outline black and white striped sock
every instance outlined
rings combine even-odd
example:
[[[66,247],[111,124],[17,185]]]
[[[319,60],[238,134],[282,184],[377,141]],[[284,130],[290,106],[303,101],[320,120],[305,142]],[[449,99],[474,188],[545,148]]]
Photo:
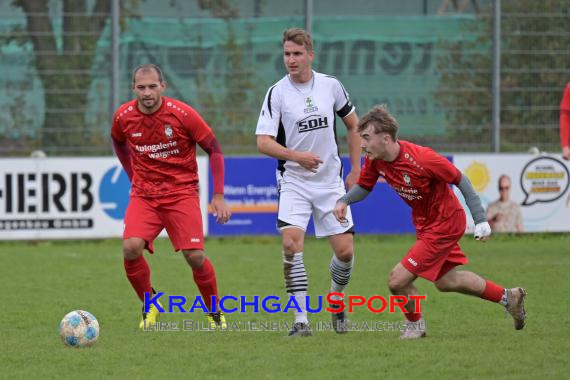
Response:
[[[331,275],[331,292],[338,292],[342,293],[349,282],[351,275],[354,260],[354,256],[349,262],[344,262],[340,260],[333,254],[329,268]],[[342,299],[338,296],[332,296],[333,299]]]
[[[287,255],[283,254],[283,266],[286,290],[289,295],[294,295],[297,302],[302,312],[295,310],[295,322],[308,323],[306,303],[306,298],[308,287],[308,280],[303,258],[303,252],[299,252],[292,255]]]

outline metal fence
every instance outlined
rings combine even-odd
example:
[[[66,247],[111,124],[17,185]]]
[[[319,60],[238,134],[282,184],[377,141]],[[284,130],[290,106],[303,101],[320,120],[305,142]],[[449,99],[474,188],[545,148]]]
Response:
[[[491,151],[495,141],[500,151],[526,151],[532,146],[555,153],[559,148],[558,109],[564,86],[570,79],[568,60],[570,41],[569,0],[545,1],[494,1],[500,6],[498,19],[493,16],[492,1],[443,0],[391,1],[260,0],[122,1],[115,15],[121,29],[114,35],[112,5],[119,0],[64,2],[60,0],[21,0],[16,7],[7,2],[0,3],[0,91],[0,156],[22,156],[39,149],[57,156],[112,154],[109,141],[110,120],[117,102],[130,100],[131,70],[138,64],[152,62],[162,66],[169,86],[165,95],[181,99],[196,108],[213,128],[227,154],[256,153],[254,131],[265,90],[285,74],[280,47],[281,32],[289,26],[310,27],[315,41],[315,69],[338,77],[348,89],[360,115],[376,103],[386,103],[401,122],[401,136],[445,152]],[[493,21],[500,21],[500,65],[493,69]],[[492,105],[499,105],[500,127],[495,135]],[[501,78],[494,91],[493,74]]]

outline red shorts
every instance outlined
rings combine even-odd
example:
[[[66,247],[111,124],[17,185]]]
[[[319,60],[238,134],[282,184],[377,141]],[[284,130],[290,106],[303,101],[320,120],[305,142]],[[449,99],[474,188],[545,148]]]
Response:
[[[438,280],[456,266],[463,265],[468,263],[468,259],[462,251],[458,243],[465,231],[466,226],[465,213],[456,213],[457,217],[451,217],[453,223],[446,223],[446,228],[438,231],[431,230],[425,233],[419,234],[416,242],[405,257],[402,259],[401,264],[409,271],[418,276],[433,282]]]
[[[124,220],[125,226],[123,239],[135,237],[144,239],[146,243],[145,247],[149,252],[154,253],[153,241],[165,227],[175,251],[192,249],[203,250],[204,242],[202,220],[199,196],[183,194],[180,195],[170,195],[166,197],[145,197],[131,196]]]

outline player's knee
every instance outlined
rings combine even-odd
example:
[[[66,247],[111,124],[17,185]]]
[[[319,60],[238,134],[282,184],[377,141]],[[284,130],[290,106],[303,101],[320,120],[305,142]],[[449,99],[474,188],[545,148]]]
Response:
[[[291,237],[285,237],[284,235],[283,239],[282,244],[285,254],[292,254],[300,252],[304,251],[303,250],[303,245],[302,240]]]
[[[403,287],[401,283],[395,280],[391,279],[389,279],[388,282],[388,287],[391,293],[394,294],[400,294]]]
[[[123,252],[124,258],[128,260],[132,260],[136,259],[142,255],[144,250],[144,241],[142,241],[131,239],[127,239],[123,241]]]
[[[394,270],[389,274],[388,281],[388,287],[393,294],[398,294],[408,285],[408,281],[398,276],[396,272]]]
[[[441,279],[437,281],[434,284],[439,291],[444,292],[450,292],[455,290],[455,285],[452,280],[446,279]]]
[[[188,264],[194,269],[200,268],[202,265],[205,258],[205,255],[203,251],[199,250],[185,250],[184,249],[183,254]]]
[[[349,262],[352,260],[353,256],[353,250],[351,246],[347,246],[337,250],[336,249],[335,254],[338,259],[343,262]]]

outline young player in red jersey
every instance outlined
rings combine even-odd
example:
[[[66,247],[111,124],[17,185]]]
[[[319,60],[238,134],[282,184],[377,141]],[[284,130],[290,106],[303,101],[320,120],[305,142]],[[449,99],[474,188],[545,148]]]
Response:
[[[226,223],[230,217],[230,211],[224,200],[224,158],[220,147],[211,129],[194,109],[185,103],[162,96],[166,84],[159,66],[146,64],[134,69],[132,87],[136,99],[121,105],[115,113],[111,133],[115,151],[132,184],[129,205],[126,212],[123,239],[124,265],[127,277],[142,302],[145,293],[153,293],[150,277],[150,270],[143,254],[144,248],[153,253],[153,241],[165,227],[175,251],[181,250],[193,273],[193,277],[207,307],[211,310],[211,296],[218,296],[216,277],[211,261],[204,255],[203,228],[199,200],[196,143],[209,155],[214,187],[214,193],[211,206],[218,223]],[[159,312],[151,303],[148,314],[144,312],[140,327],[144,328],[146,323],[155,323]],[[223,315],[218,312],[209,314],[208,318],[211,324],[219,325],[226,322]]]
[[[475,222],[475,239],[485,241],[491,233],[481,202],[468,179],[451,162],[431,149],[397,139],[398,123],[384,106],[375,106],[360,120],[358,129],[366,156],[357,185],[338,201],[333,211],[339,222],[344,222],[347,205],[365,199],[381,176],[412,209],[413,222],[416,228],[417,241],[404,258],[390,272],[388,284],[393,295],[418,295],[418,289],[412,284],[418,276],[433,282],[440,291],[451,291],[475,296],[504,305],[512,317],[516,330],[523,329],[525,320],[524,301],[526,293],[523,288],[506,289],[467,270],[457,270],[456,266],[465,264],[469,261],[458,244],[466,229],[466,214],[449,185],[455,184],[463,194]],[[425,324],[420,313],[415,313],[414,302],[410,302],[405,306],[408,328],[401,335],[401,339],[413,339],[425,336]]]
[[[565,160],[570,160],[570,83],[568,83],[565,88],[560,106],[560,139],[562,151],[562,155]]]

